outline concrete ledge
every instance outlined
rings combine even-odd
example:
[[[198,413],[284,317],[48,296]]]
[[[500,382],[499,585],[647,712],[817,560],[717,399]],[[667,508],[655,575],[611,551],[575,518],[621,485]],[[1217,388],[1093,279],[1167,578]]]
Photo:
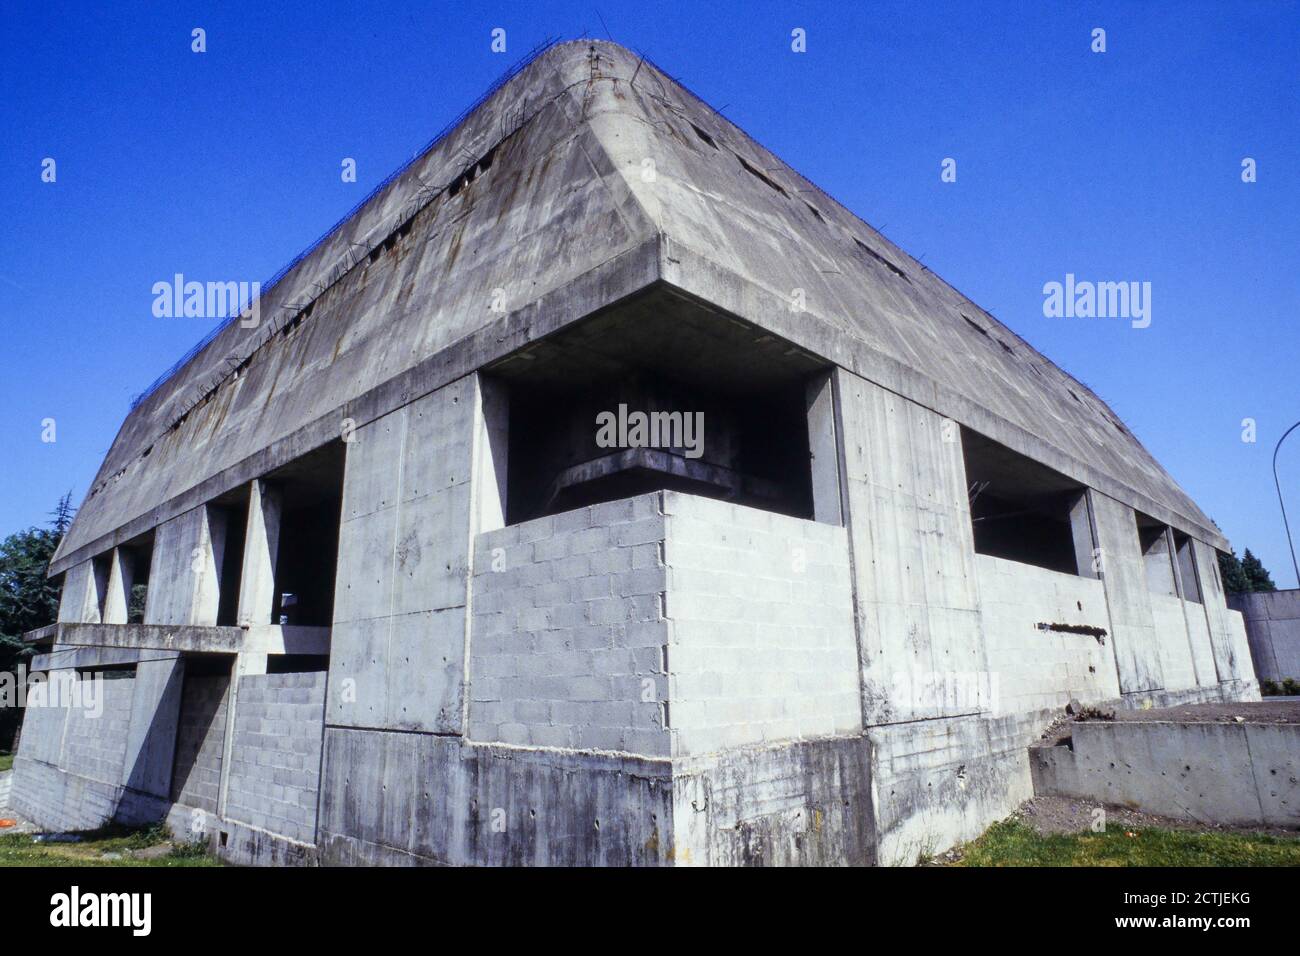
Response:
[[[1030,748],[1031,772],[1035,794],[1064,796],[1132,807],[1173,818],[1232,825],[1258,825],[1300,828],[1300,724],[1264,724],[1245,722],[1088,721],[1072,725],[1070,743]]]

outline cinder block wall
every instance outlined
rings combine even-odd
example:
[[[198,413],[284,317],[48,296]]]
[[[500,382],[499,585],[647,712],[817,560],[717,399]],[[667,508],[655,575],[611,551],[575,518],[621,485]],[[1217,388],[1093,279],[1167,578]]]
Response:
[[[1119,691],[1110,622],[1103,583],[1096,579],[1069,575],[985,555],[975,555],[988,648],[989,674],[997,679],[996,696],[993,702],[994,713],[1011,714],[1064,706],[1073,696],[1086,702],[1117,698]],[[1106,632],[1100,641],[1093,635],[1040,629],[1039,624],[1096,627]]]
[[[665,522],[657,492],[550,516],[478,535],[476,542],[472,600],[469,736],[472,740],[524,745],[633,752],[650,756],[668,756],[671,745],[662,719],[668,686],[663,662],[668,629],[661,612],[667,574],[662,558]]]
[[[602,504],[486,533],[476,539],[470,674],[470,739],[523,745],[626,751],[649,756],[700,754],[742,745],[813,739],[861,731],[861,715],[846,538],[844,529],[667,491]]]
[[[60,762],[61,769],[113,786],[121,785],[123,779],[127,734],[130,720],[135,680],[132,671],[105,672],[98,684],[98,692],[102,697],[102,714],[85,706],[87,689],[82,686],[82,706],[68,708],[62,758]],[[77,675],[80,684],[95,680],[95,671]]]
[[[230,679],[229,675],[190,676],[186,675],[181,703],[170,799],[176,802],[214,814],[218,811]]]
[[[670,626],[668,651],[670,724],[675,755],[699,754],[752,744],[815,739],[862,732],[862,716],[847,540],[844,528],[669,491],[664,494],[668,580],[666,611]]]
[[[65,830],[94,829],[112,820],[123,797],[122,782],[129,772],[125,759],[135,680],[129,672],[118,672],[100,684],[103,712],[96,718],[85,707],[47,706],[29,708],[24,716],[24,726],[9,803],[16,812],[44,827]]]
[[[308,672],[243,676],[239,680],[226,808],[226,817],[306,844],[314,841],[319,787],[322,726],[326,672]]]

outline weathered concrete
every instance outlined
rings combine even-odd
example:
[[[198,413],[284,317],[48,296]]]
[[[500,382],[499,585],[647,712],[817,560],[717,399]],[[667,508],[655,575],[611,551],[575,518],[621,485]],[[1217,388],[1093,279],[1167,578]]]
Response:
[[[1256,676],[1260,681],[1269,680],[1279,683],[1287,679],[1300,680],[1300,589],[1228,595],[1228,606],[1242,615]]]
[[[1166,721],[1089,721],[1070,725],[1070,745],[1038,746],[1030,750],[1035,792],[1129,806],[1168,817],[1223,824],[1300,827],[1300,724],[1264,724],[1253,720],[1208,722],[1178,720],[1175,713]]]
[[[1226,609],[1213,555],[1223,537],[1097,397],[657,70],[616,45],[586,41],[553,47],[511,79],[290,269],[263,301],[261,326],[230,324],[129,414],[50,570],[65,577],[59,624],[41,635],[41,668],[120,667],[130,681],[129,721],[90,749],[65,710],[28,714],[14,794],[52,826],[164,816],[239,863],[904,864],[974,835],[1030,793],[1028,746],[1070,698],[1141,706],[1255,696],[1240,616]],[[998,446],[1062,505],[1043,519],[1077,576],[977,553],[966,441]],[[597,449],[589,419],[628,392],[660,410],[707,414],[709,442],[693,460],[679,447]],[[144,624],[124,623],[134,556],[152,550]]]

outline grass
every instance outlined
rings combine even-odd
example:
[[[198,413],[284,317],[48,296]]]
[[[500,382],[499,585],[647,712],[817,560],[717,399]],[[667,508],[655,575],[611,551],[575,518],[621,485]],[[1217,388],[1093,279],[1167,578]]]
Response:
[[[12,769],[14,757],[12,754],[0,753],[0,772],[4,772]]]
[[[219,861],[193,846],[174,846],[169,854],[150,859],[132,858],[127,851],[145,849],[165,843],[170,839],[170,833],[162,825],[146,829],[131,829],[111,827],[82,834],[83,840],[78,843],[35,843],[31,834],[0,835],[0,867],[22,867],[31,866],[50,867],[71,866],[184,867],[221,865]],[[119,859],[103,859],[106,853],[122,854]]]
[[[1242,832],[1203,832],[1149,828],[1138,830],[1111,828],[1102,833],[1042,835],[1021,821],[1011,820],[997,823],[976,840],[964,846],[958,866],[1073,866],[1096,867],[1150,866],[1171,867],[1204,866],[1300,866],[1300,838],[1282,838]]]

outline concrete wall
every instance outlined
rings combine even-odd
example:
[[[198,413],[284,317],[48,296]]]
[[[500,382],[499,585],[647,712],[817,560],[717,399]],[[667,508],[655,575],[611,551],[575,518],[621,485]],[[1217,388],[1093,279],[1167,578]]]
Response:
[[[62,830],[96,829],[116,818],[133,822],[155,809],[148,795],[130,792],[124,785],[133,771],[128,741],[137,682],[131,672],[117,672],[98,685],[104,711],[97,717],[84,706],[30,706],[24,716],[24,727],[14,768],[10,805],[18,813],[41,826]],[[65,670],[56,673],[66,676],[73,672]],[[91,679],[88,672],[77,680]]]
[[[1262,825],[1295,828],[1300,822],[1300,726],[1293,724],[1131,722],[1084,722],[1071,726],[1073,746],[1035,747],[1031,752],[1035,793],[1069,796],[1101,803],[1135,806],[1152,813],[1176,818],[1235,825]]]
[[[471,536],[475,533],[473,467],[482,414],[483,390],[478,376],[470,375],[357,430],[348,446],[331,653],[331,695],[326,708],[330,724],[459,734],[463,729],[466,627]]]
[[[1229,596],[1229,607],[1241,613],[1248,640],[1255,673],[1259,680],[1270,680],[1279,683],[1288,678],[1300,680],[1300,590],[1238,594]]]
[[[902,699],[891,690],[902,680],[912,686],[926,682],[930,675],[983,674],[987,669],[975,574],[973,537],[959,428],[946,426],[941,416],[849,372],[836,369],[836,395],[842,439],[841,484],[847,508],[865,723],[875,725],[977,712],[977,707],[958,707],[920,695]]]
[[[1091,703],[1119,696],[1119,690],[1104,585],[1099,580],[1061,573],[980,554],[976,556],[990,673],[997,681],[994,710],[1001,714],[1015,714],[1064,706],[1072,697]],[[1042,628],[1038,625],[1097,628],[1104,632],[1100,635]]]
[[[325,672],[243,675],[239,680],[225,817],[303,843],[314,843],[320,778],[322,723],[326,678]]]

